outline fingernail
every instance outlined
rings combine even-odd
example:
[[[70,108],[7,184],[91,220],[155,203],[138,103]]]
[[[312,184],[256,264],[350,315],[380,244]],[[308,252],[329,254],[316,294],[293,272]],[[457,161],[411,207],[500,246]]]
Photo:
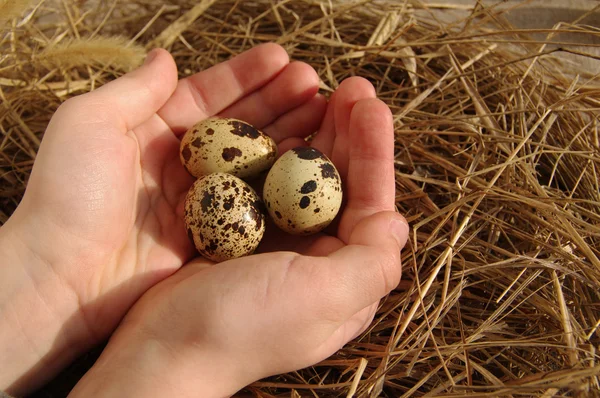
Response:
[[[159,52],[155,49],[151,51],[150,51],[147,55],[144,62],[144,66],[148,65],[157,57],[158,53]]]
[[[390,226],[391,232],[397,243],[401,250],[405,245],[407,241],[408,237],[409,230],[409,226],[406,220],[402,217],[398,217],[391,220]]]

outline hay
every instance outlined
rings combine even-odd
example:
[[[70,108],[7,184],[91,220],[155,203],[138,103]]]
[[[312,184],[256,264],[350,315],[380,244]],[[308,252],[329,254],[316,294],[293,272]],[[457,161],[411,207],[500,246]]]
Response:
[[[556,59],[558,53],[594,59],[599,31],[582,19],[547,30],[528,31],[512,27],[504,16],[508,9],[523,7],[520,3],[482,5],[440,4],[448,12],[467,11],[465,20],[439,23],[440,14],[416,1],[233,1],[182,1],[170,6],[151,0],[129,2],[43,2],[31,13],[24,2],[0,2],[23,5],[22,14],[2,33],[0,65],[0,222],[4,222],[20,201],[44,128],[55,108],[67,98],[103,84],[136,64],[139,48],[159,42],[170,47],[183,76],[226,59],[261,42],[274,41],[283,45],[294,59],[307,61],[320,73],[322,91],[331,93],[345,77],[357,75],[368,78],[395,114],[397,207],[412,223],[412,236],[403,256],[404,274],[400,287],[382,302],[371,328],[331,358],[311,368],[257,382],[245,391],[256,396],[372,397],[427,396],[542,396],[598,394],[600,329],[600,146],[599,129],[600,89],[597,77],[578,70],[571,58]],[[88,40],[109,40],[116,35],[136,40],[116,47],[106,46],[101,58]],[[566,38],[571,34],[594,39],[574,49]],[[78,53],[68,65],[61,62],[61,51]],[[31,62],[53,52],[56,63]]]
[[[135,45],[131,45],[127,39],[116,36],[114,37],[96,37],[81,39],[64,40],[54,45],[50,45],[45,48],[39,54],[35,54],[34,62],[39,62],[47,68],[63,70],[83,65],[94,65],[99,66],[110,65],[115,68],[127,71],[131,70],[140,65],[141,65],[146,53],[142,46]]]

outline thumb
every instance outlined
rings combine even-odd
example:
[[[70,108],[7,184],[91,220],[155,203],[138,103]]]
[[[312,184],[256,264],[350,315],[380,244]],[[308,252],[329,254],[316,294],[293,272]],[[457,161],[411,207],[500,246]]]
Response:
[[[408,223],[404,217],[398,213],[391,211],[382,211],[371,216],[358,223],[351,233],[349,240],[349,245],[359,245],[370,246],[390,250],[395,250],[399,251],[404,248],[408,238],[409,228]]]
[[[407,241],[409,228],[407,222],[400,214],[390,211],[383,211],[370,216],[360,221],[353,230],[349,239],[349,245],[329,255],[329,263],[327,279],[329,303],[336,302],[341,304],[334,309],[343,322],[366,307],[375,303],[396,287],[400,280],[402,272],[400,253]]]
[[[155,49],[147,55],[144,64],[137,69],[93,91],[66,101],[63,105],[63,114],[81,120],[82,116],[93,115],[95,120],[99,122],[104,122],[118,128],[123,134],[147,120],[165,104],[175,90],[178,78],[176,65],[170,53],[163,49]]]

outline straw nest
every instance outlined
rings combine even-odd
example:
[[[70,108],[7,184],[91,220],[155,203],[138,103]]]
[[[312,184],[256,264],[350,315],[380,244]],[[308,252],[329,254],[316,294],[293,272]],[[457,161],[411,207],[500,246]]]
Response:
[[[600,31],[579,21],[556,26],[535,41],[526,31],[513,29],[504,18],[505,7],[466,7],[468,17],[460,22],[443,24],[418,1],[184,1],[165,3],[154,0],[137,0],[125,2],[63,1],[0,1],[1,48],[0,65],[0,222],[4,222],[19,202],[47,121],[59,104],[67,98],[99,86],[138,65],[149,47],[165,46],[173,53],[182,76],[220,62],[263,41],[282,43],[294,59],[306,61],[320,73],[323,92],[330,93],[347,76],[360,75],[370,79],[396,116],[396,205],[412,224],[411,239],[403,254],[404,274],[400,286],[382,302],[371,328],[331,358],[311,368],[257,382],[245,392],[257,396],[370,396],[519,396],[594,395],[599,391],[600,299],[600,165],[599,120],[600,94],[597,77],[572,74],[574,67],[554,58],[557,52],[586,53],[569,49],[566,44],[544,45],[565,32],[598,36]]]

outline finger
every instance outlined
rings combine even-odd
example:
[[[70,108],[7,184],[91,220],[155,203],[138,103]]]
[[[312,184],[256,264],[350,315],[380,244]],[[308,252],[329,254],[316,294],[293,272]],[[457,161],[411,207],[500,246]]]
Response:
[[[368,80],[358,77],[352,77],[343,81],[335,94],[335,98],[329,106],[328,113],[325,117],[323,125],[316,138],[321,134],[322,143],[315,143],[318,150],[321,145],[325,150],[329,149],[330,157],[338,169],[343,179],[345,179],[348,165],[348,151],[351,144],[349,138],[350,115],[353,107],[359,100],[367,98],[375,98],[376,94],[373,86]]]
[[[344,81],[343,89],[334,108],[335,130],[336,131],[334,144],[331,158],[344,180],[347,175],[349,148],[355,146],[349,136],[350,116],[355,104],[362,99],[371,98],[375,98],[376,95],[375,90],[371,83],[364,78],[354,77]]]
[[[319,282],[326,286],[328,291],[322,293],[319,301],[323,301],[322,307],[314,310],[328,312],[333,320],[337,320],[342,323],[364,308],[377,302],[397,286],[400,280],[401,274],[400,252],[406,243],[408,235],[408,225],[403,217],[395,212],[380,212],[363,220],[357,225],[349,239],[349,245],[328,256],[329,263]]]
[[[382,101],[375,99],[365,99],[358,101],[352,110],[350,118],[349,137],[351,144],[348,149],[349,160],[345,191],[347,201],[338,231],[338,235],[343,241],[347,241],[355,225],[364,218],[381,211],[393,211],[395,207],[394,145],[393,117],[390,110]]]
[[[133,131],[140,151],[140,161],[144,169],[144,183],[147,189],[160,190],[171,207],[176,208],[177,214],[183,214],[182,201],[194,179],[185,169],[182,165],[179,156],[179,149],[180,143],[165,123],[158,115],[154,115]]]
[[[72,118],[76,124],[81,120],[91,123],[111,124],[123,135],[148,119],[165,104],[175,89],[177,82],[177,70],[173,59],[167,51],[162,49],[155,49],[149,53],[145,62],[141,67],[89,93],[74,98],[65,102],[59,110],[60,117]]]
[[[278,148],[278,156],[282,155],[289,150],[298,147],[304,146],[308,146],[310,144],[304,140],[304,139],[296,137],[291,137],[293,138],[288,138],[279,143]]]
[[[331,158],[335,138],[334,109],[337,102],[338,90],[331,95],[329,100],[325,115],[317,133],[311,143],[311,146],[320,151],[330,158]]]
[[[258,46],[239,55],[227,61],[179,81],[177,87],[170,100],[160,109],[159,114],[176,134],[180,135],[193,124],[207,117],[217,114],[233,104],[266,84],[277,76],[289,62],[289,58],[285,50],[279,45],[269,43]]]
[[[362,310],[351,318],[349,320],[354,328],[354,332],[351,337],[349,341],[353,340],[362,334],[366,330],[370,327],[373,322],[374,317],[379,307],[379,302],[378,302]]]
[[[367,329],[373,320],[373,318],[378,307],[378,302],[363,309],[354,315],[335,330],[328,342],[328,345],[335,347],[335,352],[344,346],[344,345],[358,337],[363,331]]]
[[[313,98],[318,90],[318,75],[311,66],[301,62],[295,62],[286,66],[283,71],[265,86],[237,102],[219,114],[223,117],[232,117],[243,120],[260,129],[270,124],[283,115]]]
[[[280,143],[286,139],[295,137],[304,138],[317,131],[327,108],[327,100],[322,94],[317,94],[296,108],[282,115],[271,124],[264,128],[264,132],[272,137],[276,143]]]

